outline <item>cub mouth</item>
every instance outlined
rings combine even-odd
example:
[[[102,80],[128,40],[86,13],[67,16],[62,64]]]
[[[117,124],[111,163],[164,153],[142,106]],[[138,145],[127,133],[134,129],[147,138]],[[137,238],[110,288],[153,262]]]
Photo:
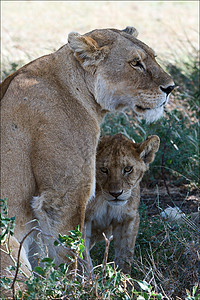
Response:
[[[117,206],[122,206],[126,204],[127,202],[127,200],[115,199],[111,199],[113,200],[108,200],[108,202],[110,205]]]

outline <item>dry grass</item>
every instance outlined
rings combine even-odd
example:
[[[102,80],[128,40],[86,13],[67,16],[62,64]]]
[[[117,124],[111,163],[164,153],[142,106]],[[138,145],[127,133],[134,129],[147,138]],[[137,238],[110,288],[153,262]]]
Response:
[[[163,56],[170,55],[171,50],[175,48],[178,51],[176,40],[186,40],[188,35],[191,42],[198,47],[198,40],[197,36],[198,28],[198,1],[96,1],[2,1],[2,54],[3,66],[20,60],[25,63],[37,57],[48,53],[58,48],[62,45],[67,42],[67,36],[70,31],[76,31],[80,33],[84,33],[96,28],[101,28],[112,27],[121,29],[128,25],[132,25],[136,27],[140,33],[140,39],[152,46],[158,54]],[[185,25],[187,19],[187,26]]]

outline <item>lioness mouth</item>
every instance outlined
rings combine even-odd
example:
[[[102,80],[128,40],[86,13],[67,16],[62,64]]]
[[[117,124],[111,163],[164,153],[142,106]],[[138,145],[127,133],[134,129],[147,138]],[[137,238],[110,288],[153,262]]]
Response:
[[[142,106],[136,105],[136,108],[143,111],[148,110],[152,109],[150,108],[143,108]]]
[[[156,107],[152,108],[147,107],[145,108],[141,106],[137,105],[136,106],[137,110],[139,111],[143,111],[143,112],[147,110],[150,110],[155,109],[161,107],[165,105],[166,101],[165,100],[162,104]]]

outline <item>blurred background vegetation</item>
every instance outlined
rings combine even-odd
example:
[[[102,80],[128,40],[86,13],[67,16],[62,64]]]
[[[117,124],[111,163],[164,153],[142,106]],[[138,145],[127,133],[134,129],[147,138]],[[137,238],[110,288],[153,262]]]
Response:
[[[187,214],[198,211],[199,203],[199,77],[199,41],[198,37],[199,29],[199,1],[2,1],[2,79],[26,63],[40,56],[52,52],[67,42],[67,36],[69,32],[74,31],[84,33],[96,28],[114,28],[123,29],[128,25],[137,27],[139,34],[139,38],[153,48],[157,52],[159,62],[173,78],[177,86],[165,111],[165,117],[153,124],[147,124],[129,111],[117,114],[108,114],[101,127],[101,135],[114,134],[120,132],[137,142],[143,141],[148,135],[157,134],[161,140],[160,149],[142,184],[142,197],[140,210],[141,222],[136,248],[135,261],[133,267],[133,276],[141,280],[145,279],[152,284],[157,291],[163,292],[174,300],[176,296],[186,298],[186,287],[190,292],[200,276],[200,261],[197,256],[199,252],[199,234],[194,227],[167,225],[160,219],[159,215],[161,208],[165,208],[169,205],[173,206],[177,205]],[[104,251],[101,244],[92,249],[95,263],[101,263]],[[113,260],[113,246],[111,246],[110,260]]]
[[[69,32],[76,31],[82,34],[96,28],[113,28],[124,29],[127,25],[136,27],[139,32],[139,38],[143,41],[151,46],[157,53],[159,57],[166,58],[172,60],[174,54],[187,55],[181,51],[184,44],[177,43],[177,40],[182,41],[190,40],[195,47],[198,47],[198,1],[1,1],[2,33],[2,61],[4,69],[14,63],[24,64],[37,57],[48,53],[58,48],[67,42],[67,36]],[[188,48],[191,49],[191,45],[184,45]]]

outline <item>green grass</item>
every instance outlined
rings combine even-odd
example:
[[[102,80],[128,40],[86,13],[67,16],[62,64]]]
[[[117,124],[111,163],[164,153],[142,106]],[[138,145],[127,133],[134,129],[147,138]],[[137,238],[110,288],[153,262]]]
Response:
[[[104,251],[104,247],[102,243],[97,244],[93,249],[92,253],[96,267],[93,280],[88,277],[84,270],[84,263],[80,260],[84,247],[80,232],[77,228],[69,233],[69,235],[61,236],[55,241],[55,245],[71,247],[77,256],[79,262],[78,269],[74,269],[75,258],[71,254],[71,263],[63,264],[56,268],[53,260],[49,258],[45,258],[41,260],[44,265],[35,267],[30,278],[24,278],[27,288],[26,292],[15,291],[15,299],[82,299],[86,300],[93,299],[111,299],[115,300],[119,299],[123,300],[134,299],[142,300],[147,299],[151,300],[156,299],[183,299],[198,300],[200,296],[199,286],[200,270],[200,263],[198,255],[200,250],[198,233],[194,229],[188,228],[186,224],[170,223],[162,220],[160,216],[148,217],[148,209],[143,203],[140,208],[141,223],[136,245],[131,277],[125,275],[113,267],[113,264],[108,263],[104,273],[102,262]],[[5,240],[5,234],[1,235],[1,242],[8,242],[8,236],[13,234],[13,218],[8,218],[7,214],[6,201],[1,199],[2,212],[0,225],[3,231],[7,235]],[[12,280],[3,276],[0,281],[2,287],[7,289],[11,288]],[[109,262],[114,260],[113,243],[110,248]],[[13,267],[9,269],[15,273],[17,268]]]
[[[200,249],[198,232],[192,229],[185,224],[171,223],[162,220],[162,219],[159,215],[151,217],[148,216],[149,208],[143,204],[140,207],[140,219],[141,217],[140,227],[135,248],[134,261],[132,267],[131,277],[151,283],[152,286],[157,293],[161,293],[164,292],[171,299],[178,297],[185,300],[186,294],[186,289],[190,292],[197,282],[199,283],[200,273],[200,262],[198,256]],[[94,259],[94,264],[100,264],[102,260],[104,251],[104,243],[100,242],[92,249],[91,254]],[[109,261],[114,261],[114,246],[112,242],[110,249]]]

